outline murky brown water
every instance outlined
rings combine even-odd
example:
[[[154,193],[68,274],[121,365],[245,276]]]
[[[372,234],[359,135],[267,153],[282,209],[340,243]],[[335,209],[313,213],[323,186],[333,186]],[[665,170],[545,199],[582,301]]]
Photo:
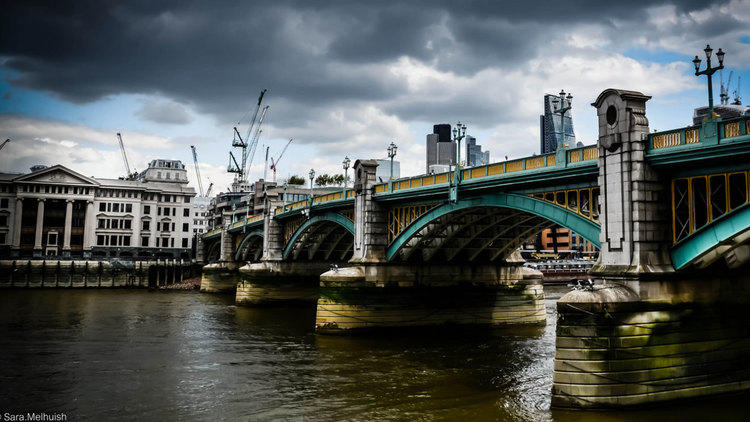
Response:
[[[233,306],[233,298],[189,292],[151,292],[139,290],[0,290],[0,413],[20,411],[65,412],[70,420],[290,420],[560,420],[654,421],[683,420],[738,420],[747,415],[747,395],[722,398],[627,412],[563,412],[549,410],[554,348],[555,301],[561,294],[548,291],[548,324],[545,328],[483,329],[447,328],[363,337],[329,337],[313,335],[314,309],[252,309]]]

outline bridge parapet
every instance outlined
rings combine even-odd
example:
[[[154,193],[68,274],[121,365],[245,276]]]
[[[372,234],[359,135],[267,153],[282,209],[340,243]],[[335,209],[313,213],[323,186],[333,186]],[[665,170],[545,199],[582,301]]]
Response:
[[[714,125],[713,122],[708,122],[704,125],[691,126],[665,131],[650,133],[648,142],[649,152],[665,152],[671,148],[679,147],[686,148],[693,148],[708,145],[713,145],[730,142],[735,142],[747,140],[750,130],[750,116],[744,116],[725,120],[717,120]],[[705,130],[705,126],[716,129]]]

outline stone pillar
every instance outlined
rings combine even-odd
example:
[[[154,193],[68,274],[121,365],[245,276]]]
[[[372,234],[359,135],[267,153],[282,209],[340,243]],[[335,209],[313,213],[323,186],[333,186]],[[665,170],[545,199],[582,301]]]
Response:
[[[609,89],[601,93],[593,105],[597,110],[599,129],[599,177],[602,231],[600,235],[601,251],[599,260],[592,270],[592,274],[603,276],[639,276],[645,274],[659,274],[674,272],[668,252],[669,246],[668,213],[664,206],[665,200],[664,184],[655,170],[650,166],[645,157],[648,141],[649,125],[645,114],[647,101],[650,97],[638,92]]]
[[[233,247],[231,234],[228,232],[228,228],[231,222],[230,217],[224,217],[224,222],[221,233],[220,242],[220,256],[219,260],[226,262],[233,261]]]
[[[196,241],[195,248],[196,254],[195,258],[197,263],[203,263],[205,259],[205,255],[203,239],[201,234],[199,234],[199,235],[195,237]]]
[[[66,202],[66,206],[65,223],[63,237],[63,244],[62,253],[63,257],[70,257],[71,241],[72,217],[72,212],[73,200],[69,198]]]
[[[12,237],[12,248],[15,254],[20,248],[21,229],[22,225],[23,202],[23,198],[16,198],[16,205],[14,217],[14,221]]]
[[[94,204],[93,200],[87,200],[85,216],[84,221],[84,230],[83,253],[84,258],[91,258],[91,249],[95,242],[95,229],[96,223],[94,217]]]
[[[272,204],[269,204],[264,216],[263,237],[263,246],[262,261],[281,261],[283,257],[284,240],[283,235],[283,228],[282,224],[273,218],[275,209],[277,205],[276,203]]]
[[[43,254],[42,248],[43,240],[43,227],[44,217],[45,199],[40,198],[38,201],[38,205],[36,221],[35,238],[35,242],[33,252],[34,257],[41,257]]]
[[[750,276],[747,271],[736,271],[716,265],[709,270],[674,271],[668,253],[671,246],[671,211],[666,209],[670,185],[668,172],[662,180],[646,159],[648,124],[645,114],[645,104],[649,97],[637,92],[607,89],[595,101],[599,122],[599,177],[602,231],[600,259],[590,273],[596,278],[595,286],[566,293],[557,303],[557,334],[552,393],[552,406],[596,408],[638,406],[750,389],[750,367],[746,363],[750,350],[749,317],[747,311]]]
[[[377,162],[373,160],[357,160],[354,165],[355,179],[354,187],[356,196],[355,200],[354,219],[355,227],[353,256],[350,262],[355,263],[382,262],[386,261],[387,233],[387,221],[386,214],[380,205],[373,200],[374,187],[377,182],[376,177]]]

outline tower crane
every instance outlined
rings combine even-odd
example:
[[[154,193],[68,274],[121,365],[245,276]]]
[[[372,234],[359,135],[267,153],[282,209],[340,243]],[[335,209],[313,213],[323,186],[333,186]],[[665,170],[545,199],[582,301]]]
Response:
[[[249,173],[249,168],[252,164],[260,135],[262,132],[261,126],[268,110],[270,106],[265,106],[262,111],[260,118],[255,129],[255,132],[250,142],[248,147],[249,149],[248,154],[247,165],[247,169],[246,174]]]
[[[191,145],[192,154],[193,156],[194,164],[200,196],[203,197],[204,193],[200,174],[199,169],[196,149],[194,145]]]
[[[725,84],[723,77],[720,77],[720,103],[723,105],[727,105],[730,97],[729,94],[729,90],[731,83],[733,75],[733,71],[730,71],[729,76]]]
[[[11,141],[10,137],[9,139],[8,137],[6,140],[1,143],[0,144],[0,149],[1,151],[3,147]]]
[[[734,95],[734,100],[733,105],[741,105],[741,96],[740,92],[741,76],[738,76],[737,85],[737,89],[733,91]]]
[[[249,125],[247,133],[244,139],[239,132],[236,126],[234,127],[232,147],[237,148],[241,148],[240,161],[239,163],[232,152],[230,151],[229,164],[227,170],[228,172],[236,174],[235,179],[237,181],[245,181],[246,175],[246,170],[248,154],[248,140],[254,128],[264,95],[267,90],[263,89],[260,93],[254,113]]]
[[[117,136],[118,140],[126,170],[126,179],[130,180],[134,179],[135,173],[135,171],[131,172],[131,168],[130,168],[123,141],[120,133],[118,131]]]
[[[206,198],[207,197],[210,197],[212,190],[213,186],[213,182],[210,182],[210,183],[205,193]]]
[[[273,172],[273,181],[276,182],[277,166],[278,162],[280,161],[283,156],[289,145],[293,140],[293,138],[291,138],[286,144],[277,158],[274,160],[272,156],[271,160],[271,164],[270,167]]]

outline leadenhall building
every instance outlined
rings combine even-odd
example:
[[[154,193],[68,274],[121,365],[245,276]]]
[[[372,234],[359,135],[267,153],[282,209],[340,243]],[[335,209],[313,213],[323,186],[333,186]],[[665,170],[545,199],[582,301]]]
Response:
[[[163,258],[191,259],[193,246],[193,219],[191,215],[191,203],[196,194],[194,189],[187,186],[188,181],[185,167],[180,161],[159,159],[152,161],[146,170],[128,179],[110,179],[87,177],[61,165],[32,167],[29,174],[0,173],[0,259],[37,257],[84,259],[96,258],[151,259]]]

